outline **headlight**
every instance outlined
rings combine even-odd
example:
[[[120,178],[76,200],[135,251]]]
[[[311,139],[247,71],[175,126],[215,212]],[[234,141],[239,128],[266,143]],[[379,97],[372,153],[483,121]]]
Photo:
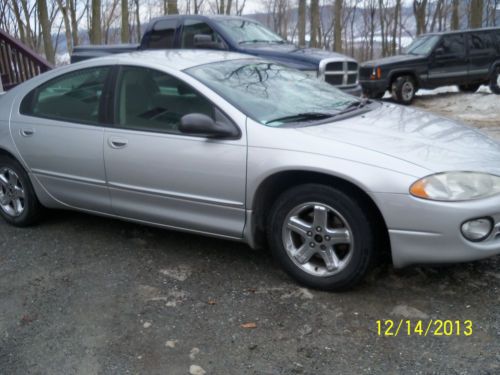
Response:
[[[312,70],[308,71],[309,70],[304,70],[301,72],[308,76],[308,78],[315,78],[313,79],[317,78],[318,74],[316,70]]]
[[[500,193],[500,177],[486,173],[474,172],[444,172],[425,177],[412,184],[410,188],[410,193],[417,197],[425,199],[441,201],[461,201],[478,199],[492,196]]]

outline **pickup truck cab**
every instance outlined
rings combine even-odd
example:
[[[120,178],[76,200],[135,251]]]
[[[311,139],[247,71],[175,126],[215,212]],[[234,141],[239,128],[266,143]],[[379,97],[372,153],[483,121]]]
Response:
[[[489,84],[492,92],[500,95],[500,28],[488,28],[463,31],[426,34],[419,37],[408,47],[406,54],[365,62],[360,69],[360,81],[365,95],[372,98],[381,98],[388,89],[396,101],[405,104],[410,104],[419,88],[433,89],[442,86],[457,85],[462,92],[475,92],[482,84]]]
[[[92,45],[75,47],[71,59],[72,63],[90,58],[104,56],[109,54],[129,52],[136,50],[163,49],[208,49],[223,50],[242,53],[260,57],[274,61],[290,67],[302,70],[308,74],[333,85],[345,92],[357,96],[361,96],[361,87],[358,82],[358,63],[353,59],[344,55],[319,49],[307,48],[300,48],[284,40],[279,36],[256,21],[241,17],[225,16],[174,15],[161,17],[151,21],[147,27],[140,44],[127,44],[111,46],[107,45],[101,46]]]

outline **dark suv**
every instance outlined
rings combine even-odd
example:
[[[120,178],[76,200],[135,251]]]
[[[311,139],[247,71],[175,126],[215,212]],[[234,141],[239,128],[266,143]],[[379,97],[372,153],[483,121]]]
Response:
[[[434,88],[447,85],[458,85],[461,91],[468,92],[474,92],[483,84],[489,84],[493,93],[500,94],[500,28],[489,28],[464,31],[427,34],[419,37],[410,45],[405,54],[366,62],[360,67],[360,81],[365,95],[372,98],[381,98],[388,89],[391,93],[394,99],[399,102],[405,104],[411,103],[417,90],[421,88]]]

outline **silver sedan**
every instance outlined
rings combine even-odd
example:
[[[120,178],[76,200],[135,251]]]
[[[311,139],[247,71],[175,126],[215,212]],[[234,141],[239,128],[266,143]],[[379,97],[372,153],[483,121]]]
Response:
[[[413,264],[469,261],[500,254],[500,145],[480,132],[440,117],[404,107],[354,98],[301,72],[268,61],[225,52],[185,51],[153,51],[111,56],[59,68],[28,81],[0,97],[0,213],[11,225],[30,226],[39,218],[42,207],[77,210],[157,226],[243,241],[253,247],[268,246],[281,266],[299,282],[310,287],[333,290],[347,289],[360,281],[379,251],[390,249],[395,267]]]

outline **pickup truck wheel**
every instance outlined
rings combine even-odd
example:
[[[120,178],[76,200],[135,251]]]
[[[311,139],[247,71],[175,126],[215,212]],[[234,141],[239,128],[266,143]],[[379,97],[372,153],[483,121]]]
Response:
[[[341,191],[328,186],[317,184],[306,184],[291,189],[282,194],[273,206],[267,222],[267,230],[268,240],[273,256],[289,275],[305,286],[318,289],[339,291],[349,289],[359,282],[365,274],[374,255],[374,238],[373,231],[366,214],[360,204],[350,196]]]
[[[0,215],[9,223],[15,226],[22,227],[28,226],[33,224],[38,220],[42,208],[35,194],[28,176],[23,167],[17,161],[5,156],[0,156]]]
[[[460,91],[462,92],[469,93],[473,93],[477,91],[481,85],[479,84],[470,84],[466,85],[460,85],[458,86]]]
[[[495,71],[492,76],[490,83],[490,88],[492,92],[496,94],[500,94],[500,67],[496,67]]]
[[[401,76],[396,79],[393,83],[391,88],[393,97],[396,102],[407,105],[412,102],[416,92],[416,85],[413,77],[409,76]]]

